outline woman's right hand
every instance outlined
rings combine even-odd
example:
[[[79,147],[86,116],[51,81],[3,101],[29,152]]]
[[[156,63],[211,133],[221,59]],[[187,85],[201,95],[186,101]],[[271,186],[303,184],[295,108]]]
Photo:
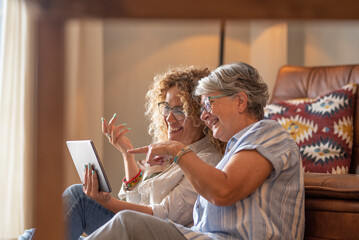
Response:
[[[162,142],[154,143],[150,145],[134,149],[130,149],[129,148],[128,153],[135,154],[141,154],[145,153],[146,155],[146,163],[152,166],[155,165],[162,165],[166,163],[167,159],[173,159],[181,150],[185,148],[185,146],[183,143],[176,141],[164,141],[166,142]]]
[[[99,203],[104,206],[107,203],[111,200],[111,196],[110,192],[100,192],[99,189],[99,185],[97,173],[93,168],[91,165],[86,165],[85,168],[83,187],[83,192],[88,196]]]
[[[111,120],[107,123],[107,120],[104,118],[102,118],[102,130],[103,134],[107,137],[110,143],[119,150],[122,154],[122,155],[127,156],[128,154],[127,150],[133,148],[131,141],[124,135],[131,130],[126,127],[127,124],[125,123],[119,125],[115,125],[116,119],[117,121],[117,117],[116,113],[115,113]]]

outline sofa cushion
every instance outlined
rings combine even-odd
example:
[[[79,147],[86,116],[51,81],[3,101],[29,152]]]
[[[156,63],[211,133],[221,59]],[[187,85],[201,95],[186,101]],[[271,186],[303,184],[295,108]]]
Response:
[[[355,95],[357,87],[355,83],[351,83],[342,88],[322,96],[312,99],[307,98],[303,99],[294,99],[268,105],[265,109],[265,118],[278,121],[289,133],[294,139],[299,146],[302,158],[303,167],[306,172],[333,173],[340,174],[348,173],[350,165],[353,141],[353,118],[355,99]]]
[[[342,175],[336,175],[320,173],[304,173],[304,180],[305,192],[306,198],[321,198],[319,199],[327,198],[340,199],[355,200],[355,201],[359,199],[359,175],[352,174]],[[357,201],[355,211],[359,213],[359,203]]]

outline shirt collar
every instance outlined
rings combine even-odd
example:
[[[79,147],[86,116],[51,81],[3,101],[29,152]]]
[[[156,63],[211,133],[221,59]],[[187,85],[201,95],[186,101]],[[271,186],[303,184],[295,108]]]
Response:
[[[232,137],[228,142],[226,146],[226,148],[225,153],[229,152],[235,144],[244,133],[248,131],[248,129],[250,129],[254,123],[250,125],[249,125],[241,130]]]

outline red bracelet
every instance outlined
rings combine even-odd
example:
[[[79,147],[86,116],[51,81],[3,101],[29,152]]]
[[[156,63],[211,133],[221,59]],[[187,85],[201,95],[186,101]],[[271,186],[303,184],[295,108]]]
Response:
[[[130,180],[126,180],[126,177],[123,178],[123,183],[127,184],[128,183],[132,182],[133,181],[140,176],[141,172],[142,172],[140,168],[139,171],[137,175]]]
[[[140,169],[138,174],[133,178],[130,180],[126,181],[126,179],[124,176],[123,181],[123,182],[125,186],[123,187],[127,190],[129,190],[133,187],[139,183],[142,178],[142,173],[141,169]]]

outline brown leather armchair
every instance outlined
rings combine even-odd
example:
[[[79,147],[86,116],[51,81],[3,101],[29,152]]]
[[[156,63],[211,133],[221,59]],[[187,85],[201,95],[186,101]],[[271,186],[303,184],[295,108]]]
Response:
[[[341,175],[337,174],[305,173],[304,177],[305,193],[305,221],[306,219],[305,239],[359,239],[359,174],[359,143],[359,87],[355,98],[354,123],[354,133],[352,159],[349,174]],[[302,67],[296,66],[284,66],[279,71],[271,101],[273,103],[296,98],[313,98],[330,92],[339,89],[349,83],[359,83],[359,65],[345,65],[339,66]]]

